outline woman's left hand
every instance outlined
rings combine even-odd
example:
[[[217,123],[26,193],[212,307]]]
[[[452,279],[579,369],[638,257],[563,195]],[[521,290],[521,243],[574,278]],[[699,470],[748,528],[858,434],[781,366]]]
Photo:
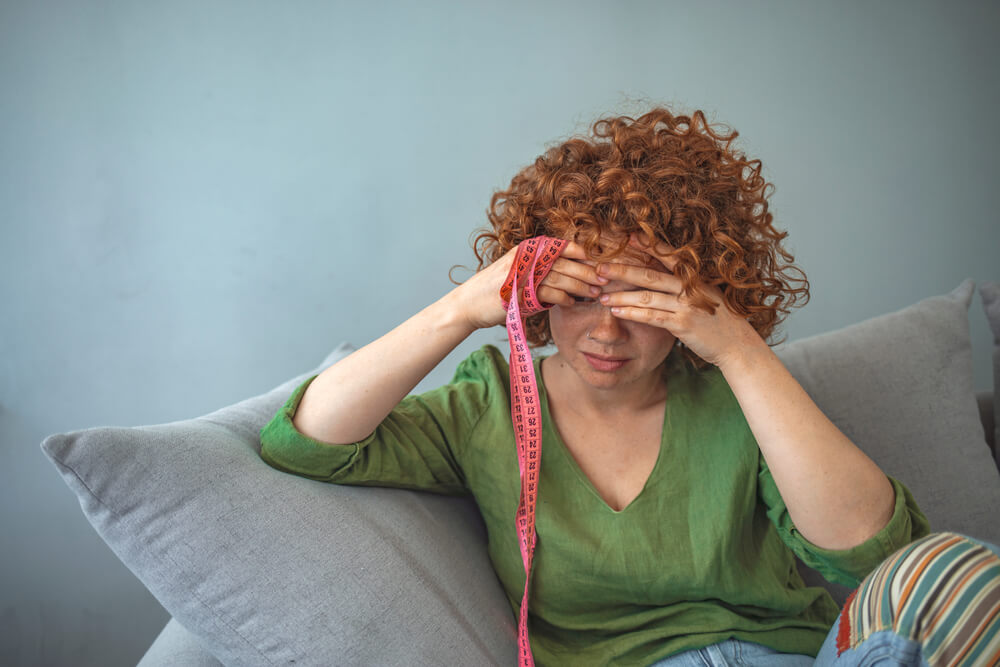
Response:
[[[763,341],[746,319],[734,313],[725,305],[721,291],[713,286],[702,286],[702,291],[716,306],[714,313],[692,306],[688,297],[682,295],[682,281],[670,271],[678,262],[668,255],[672,249],[662,241],[653,247],[642,246],[634,236],[630,242],[631,246],[656,260],[665,270],[620,263],[602,263],[597,268],[598,276],[628,283],[640,289],[627,291],[606,292],[598,298],[602,304],[611,308],[612,314],[619,318],[666,329],[704,360],[717,366],[721,366]]]

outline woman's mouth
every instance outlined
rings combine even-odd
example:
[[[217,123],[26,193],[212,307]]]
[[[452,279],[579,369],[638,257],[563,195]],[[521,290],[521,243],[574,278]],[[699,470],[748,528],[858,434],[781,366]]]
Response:
[[[586,353],[582,353],[590,365],[596,370],[606,372],[614,371],[625,365],[630,360],[626,358],[605,357]]]

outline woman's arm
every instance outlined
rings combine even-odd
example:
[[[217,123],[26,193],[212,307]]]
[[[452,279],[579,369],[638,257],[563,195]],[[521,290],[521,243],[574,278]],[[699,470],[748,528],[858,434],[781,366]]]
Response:
[[[738,347],[721,361],[719,367],[737,399],[766,461],[791,518],[799,532],[815,546],[832,550],[852,548],[867,540],[888,524],[895,506],[895,491],[882,470],[856,446],[823,414],[766,343],[747,325],[749,331]]]
[[[834,550],[853,548],[877,533],[890,521],[895,503],[895,492],[889,480],[873,461],[857,448],[820,410],[749,323],[725,307],[719,290],[708,290],[708,295],[720,305],[714,314],[690,306],[687,299],[681,295],[681,282],[674,274],[619,264],[599,265],[597,274],[628,282],[644,289],[604,295],[600,298],[618,317],[665,328],[702,358],[719,367],[737,399],[798,532],[818,547]],[[669,268],[673,266],[666,247],[644,250]]]
[[[499,296],[499,290],[513,262],[515,251],[511,250],[501,258],[385,335],[343,359],[320,374],[308,387],[293,418],[296,429],[313,439],[332,444],[354,443],[367,437],[403,398],[446,356],[476,329],[504,324],[506,314]],[[595,296],[606,280],[598,278],[593,267],[574,260],[586,258],[581,246],[570,242],[538,289],[538,298],[549,303],[573,303],[573,296]]]
[[[353,443],[366,438],[400,401],[448,354],[476,329],[464,316],[454,290],[382,337],[358,350],[322,372],[308,387],[293,418],[294,425],[300,432],[317,440],[333,444]]]

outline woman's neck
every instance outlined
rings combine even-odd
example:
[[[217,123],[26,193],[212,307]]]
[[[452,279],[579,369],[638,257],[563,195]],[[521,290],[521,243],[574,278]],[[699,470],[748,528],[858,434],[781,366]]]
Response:
[[[628,384],[607,388],[597,387],[585,382],[557,353],[541,361],[542,377],[550,403],[554,402],[581,418],[590,418],[601,416],[637,414],[661,405],[666,400],[667,388],[663,373],[651,373]]]

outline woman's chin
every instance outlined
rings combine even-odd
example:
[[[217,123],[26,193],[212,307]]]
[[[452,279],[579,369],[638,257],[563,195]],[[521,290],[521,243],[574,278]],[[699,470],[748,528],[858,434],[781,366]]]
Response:
[[[589,363],[584,362],[586,366],[577,369],[577,374],[584,383],[597,389],[613,389],[627,383],[629,379],[628,374],[624,372],[626,364],[619,368],[612,371],[594,369]]]

